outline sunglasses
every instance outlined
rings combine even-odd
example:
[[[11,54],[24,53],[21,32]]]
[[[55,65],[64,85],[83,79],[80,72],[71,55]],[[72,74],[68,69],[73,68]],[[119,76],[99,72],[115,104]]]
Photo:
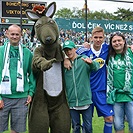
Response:
[[[122,32],[118,31],[112,33],[111,32],[110,37],[112,37],[116,35],[120,36],[118,35],[120,35],[124,36]]]

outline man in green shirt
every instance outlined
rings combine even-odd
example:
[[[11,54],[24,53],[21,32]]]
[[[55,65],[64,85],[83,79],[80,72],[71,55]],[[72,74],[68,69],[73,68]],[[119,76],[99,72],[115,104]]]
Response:
[[[8,126],[9,114],[10,116],[11,133],[15,133],[24,132],[26,131],[26,123],[28,110],[28,106],[27,105],[32,101],[32,97],[34,93],[35,89],[35,79],[32,72],[31,66],[32,58],[32,54],[30,50],[20,43],[21,37],[21,29],[18,25],[12,24],[8,29],[7,33],[9,41],[8,43],[0,47],[0,64],[1,62],[0,69],[0,132],[4,132],[4,131],[8,130]]]

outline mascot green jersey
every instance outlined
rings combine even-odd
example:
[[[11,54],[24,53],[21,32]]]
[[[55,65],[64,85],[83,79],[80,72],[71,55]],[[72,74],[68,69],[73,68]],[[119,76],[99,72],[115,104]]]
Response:
[[[32,63],[32,68],[36,77],[37,82],[36,87],[36,91],[31,104],[29,112],[29,133],[49,133],[47,132],[54,133],[70,133],[70,115],[65,93],[65,89],[64,78],[62,68],[63,70],[62,62],[63,64],[64,57],[60,43],[59,38],[59,31],[58,27],[56,23],[52,18],[55,12],[56,8],[56,3],[52,1],[47,7],[39,5],[38,5],[32,9],[34,10],[27,9],[26,12],[27,17],[31,20],[35,22],[34,29],[35,29],[35,33],[37,37],[41,44],[41,46],[36,48],[34,52],[34,55]]]

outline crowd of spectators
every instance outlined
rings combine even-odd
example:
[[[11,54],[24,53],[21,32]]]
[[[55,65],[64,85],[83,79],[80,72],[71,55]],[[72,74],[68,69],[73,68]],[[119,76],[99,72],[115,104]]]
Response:
[[[66,39],[69,39],[75,42],[75,44],[79,45],[83,45],[82,44],[85,40],[86,36],[85,32],[81,31],[82,32],[75,32],[71,30],[65,30],[61,29],[60,32],[60,38],[63,43]],[[127,42],[129,45],[133,44],[133,33],[125,33],[125,35]],[[112,33],[106,33],[105,36],[105,40],[108,44],[109,42],[110,34]],[[89,32],[87,33],[88,41],[91,41],[89,40],[91,37],[91,32]]]
[[[60,34],[59,38],[61,41],[61,43],[64,43],[65,40],[70,40],[74,42],[75,44],[79,46],[83,44],[84,41],[85,43],[86,37],[86,33],[82,31],[80,32],[76,32],[72,30],[68,30],[60,29]],[[25,46],[27,47],[33,51],[35,47],[38,47],[36,46],[40,45],[40,43],[35,35],[33,40],[31,40],[31,30],[29,29],[23,29],[22,33],[23,33],[22,37],[21,41],[22,39],[23,44],[27,45]],[[8,40],[6,34],[6,29],[2,29],[0,33],[0,45],[4,45],[2,44]],[[126,38],[128,46],[129,45],[133,44],[133,33],[124,33],[124,34]],[[106,33],[105,36],[105,42],[108,43],[109,43],[110,34],[112,33]],[[87,34],[88,40],[86,41],[90,42],[91,34],[91,32],[88,32]]]

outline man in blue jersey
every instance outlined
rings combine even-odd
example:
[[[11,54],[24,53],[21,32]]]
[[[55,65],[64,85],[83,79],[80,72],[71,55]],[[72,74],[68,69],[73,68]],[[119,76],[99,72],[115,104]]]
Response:
[[[92,31],[92,37],[91,39],[92,43],[90,47],[90,49],[82,47],[77,50],[77,53],[80,54],[84,54],[86,55],[93,60],[94,60],[100,63],[100,68],[98,71],[94,72],[91,73],[90,81],[92,93],[93,109],[94,111],[94,106],[95,106],[97,111],[98,117],[104,116],[104,127],[103,132],[106,133],[112,133],[112,127],[114,111],[113,110],[113,106],[108,104],[107,105],[106,98],[106,89],[107,85],[106,81],[107,81],[106,75],[107,77],[106,66],[106,61],[108,54],[108,47],[110,46],[105,43],[103,43],[104,41],[104,32],[103,28],[99,27],[95,27]]]

